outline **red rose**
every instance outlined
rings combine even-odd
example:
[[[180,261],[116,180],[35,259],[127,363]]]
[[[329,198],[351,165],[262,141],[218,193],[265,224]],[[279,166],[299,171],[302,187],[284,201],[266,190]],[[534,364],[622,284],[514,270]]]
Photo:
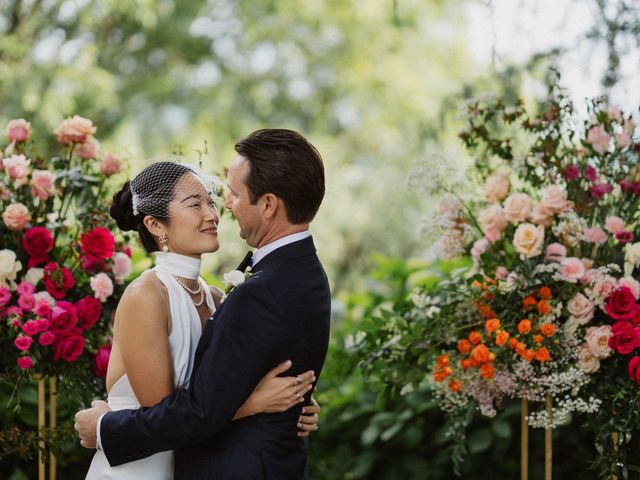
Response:
[[[628,369],[629,377],[634,381],[640,385],[640,356],[635,356],[637,357],[632,358],[628,365]]]
[[[640,332],[628,322],[624,321],[619,321],[611,327],[612,336],[609,339],[608,345],[611,349],[615,350],[620,354],[626,355],[631,352],[640,345]]]
[[[51,251],[54,245],[54,240],[49,230],[43,227],[33,227],[26,231],[22,239],[22,244],[25,250],[29,254],[28,267],[30,268],[49,261],[48,253]]]
[[[628,287],[622,286],[613,291],[613,292],[608,298],[605,308],[609,316],[617,320],[629,320],[635,317],[636,311],[638,307],[635,302],[635,298],[632,292]]]
[[[89,262],[98,262],[104,259],[111,258],[114,253],[114,247],[115,243],[114,238],[108,229],[102,227],[98,227],[86,233],[81,235],[81,248]]]
[[[57,303],[51,312],[50,317],[51,328],[57,335],[71,330],[76,326],[78,319],[76,308],[71,303],[62,301]]]
[[[97,298],[91,297],[86,297],[75,303],[75,305],[80,322],[80,326],[85,330],[87,330],[95,324],[101,315],[101,303]]]
[[[82,353],[85,345],[85,341],[82,335],[82,329],[76,327],[68,332],[64,332],[59,336],[56,339],[53,345],[54,360],[58,360],[61,359],[70,362],[76,361]]]
[[[58,266],[58,265],[50,261],[44,268],[44,281],[46,290],[57,300],[63,299],[66,295],[66,291],[70,290],[75,285],[75,281],[68,268]]]
[[[94,372],[98,377],[102,378],[106,378],[108,364],[112,347],[111,345],[107,345],[100,347],[94,358]]]

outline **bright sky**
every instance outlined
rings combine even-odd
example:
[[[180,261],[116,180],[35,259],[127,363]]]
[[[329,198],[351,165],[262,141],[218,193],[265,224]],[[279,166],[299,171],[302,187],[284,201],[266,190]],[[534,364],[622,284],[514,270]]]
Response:
[[[597,19],[592,1],[564,0],[479,0],[467,11],[470,24],[469,37],[469,47],[474,57],[487,65],[491,64],[494,48],[496,64],[499,68],[506,60],[523,65],[533,52],[544,51],[554,47],[563,47],[570,51],[563,56],[560,68],[564,85],[569,89],[572,98],[580,111],[584,99],[604,94],[600,81],[606,67],[606,47],[582,40],[583,34],[591,29]],[[622,80],[610,93],[611,103],[619,104],[624,111],[637,113],[640,105],[640,51],[630,43],[628,52],[622,56],[621,71]],[[533,84],[528,86],[528,94],[538,94]]]

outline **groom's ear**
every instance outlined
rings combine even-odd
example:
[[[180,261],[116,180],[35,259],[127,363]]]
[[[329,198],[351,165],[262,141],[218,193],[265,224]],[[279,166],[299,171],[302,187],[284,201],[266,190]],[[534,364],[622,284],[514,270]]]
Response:
[[[278,211],[281,207],[280,205],[281,201],[277,196],[271,193],[266,193],[260,199],[262,207],[263,212],[263,216],[267,219],[272,219],[277,215]]]

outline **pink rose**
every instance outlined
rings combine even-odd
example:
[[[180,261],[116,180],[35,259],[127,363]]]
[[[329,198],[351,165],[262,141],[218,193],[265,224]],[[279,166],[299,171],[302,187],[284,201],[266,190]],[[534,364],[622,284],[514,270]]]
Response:
[[[566,168],[565,173],[565,178],[570,181],[576,179],[580,177],[580,170],[578,166],[574,164],[571,164]]]
[[[573,257],[568,257],[561,260],[560,263],[561,267],[560,272],[560,276],[562,280],[572,283],[576,283],[584,276],[585,272],[585,268],[583,262],[579,258]]]
[[[32,337],[27,336],[19,335],[14,342],[15,347],[19,350],[21,351],[25,351],[29,349],[33,341]]]
[[[35,299],[36,297],[36,302],[40,303],[41,302],[45,302],[51,307],[55,305],[56,301],[48,291],[41,291],[34,294]]]
[[[610,119],[617,121],[618,123],[622,123],[623,119],[622,113],[619,107],[615,106],[609,106],[607,110],[608,115]]]
[[[517,228],[514,235],[513,244],[522,259],[527,258],[531,258],[540,255],[542,251],[542,247],[544,240],[544,226],[538,226],[528,223],[522,223]]]
[[[618,284],[617,280],[610,276],[606,275],[601,278],[598,278],[594,284],[593,288],[593,292],[599,297],[604,299],[610,296],[613,291],[617,288]]]
[[[2,215],[3,216],[3,220],[8,229],[14,231],[22,231],[31,220],[31,215],[27,207],[21,203],[11,203],[5,210]]]
[[[632,232],[630,231],[620,231],[615,234],[616,239],[620,244],[624,244],[628,243],[632,241],[634,237]]]
[[[586,344],[593,355],[600,359],[606,358],[611,354],[611,350],[609,346],[609,339],[612,335],[611,329],[611,325],[604,325],[597,327],[587,327],[585,339]]]
[[[105,273],[98,273],[98,274],[90,278],[90,285],[95,294],[95,298],[98,298],[101,302],[105,302],[108,297],[113,294],[113,284],[109,276]]]
[[[585,229],[583,233],[585,241],[599,245],[603,244],[607,241],[608,237],[605,231],[598,227],[592,227]]]
[[[31,179],[31,186],[33,195],[38,197],[41,200],[47,200],[54,193],[53,188],[55,179],[55,175],[48,170],[37,170],[37,169],[32,172]]]
[[[41,318],[37,320],[36,320],[40,332],[44,332],[48,330],[51,326],[51,324],[49,320],[45,318]]]
[[[14,119],[9,122],[6,129],[6,134],[9,141],[12,142],[17,141],[15,142],[25,141],[29,139],[31,128],[31,123],[23,119]]]
[[[16,290],[19,296],[20,295],[31,295],[35,293],[35,286],[31,283],[27,281],[23,280],[18,285]]]
[[[24,356],[17,359],[17,364],[21,369],[26,370],[32,367],[33,365],[33,360],[28,356]]]
[[[605,229],[610,233],[615,235],[618,232],[625,230],[625,224],[623,220],[619,217],[615,216],[608,216],[605,221]]]
[[[597,180],[598,174],[596,169],[591,165],[587,165],[584,172],[584,176],[587,180],[591,182],[595,182]]]
[[[506,278],[509,272],[508,271],[504,266],[500,266],[496,268],[495,275],[497,279],[501,279],[501,280]]]
[[[543,190],[540,205],[542,208],[552,212],[555,214],[563,212],[572,208],[572,203],[567,200],[567,194],[565,190],[556,185],[550,185]]]
[[[599,359],[591,352],[587,345],[582,345],[579,352],[578,359],[578,368],[583,371],[587,373],[594,373],[599,369],[600,365]]]
[[[49,305],[47,301],[38,301],[33,311],[37,315],[43,317],[48,317],[51,311],[51,307]]]
[[[80,158],[86,160],[94,158],[97,156],[99,149],[99,143],[94,137],[90,136],[84,142],[76,146],[75,152]]]
[[[19,296],[18,303],[18,305],[26,312],[31,311],[35,308],[36,303],[35,299],[33,295],[27,294],[28,295],[23,295]]]
[[[485,184],[485,192],[490,203],[491,202],[497,202],[503,199],[508,194],[510,186],[509,181],[509,174],[502,172],[495,172],[488,177]]]
[[[22,331],[27,335],[31,337],[35,335],[40,332],[38,322],[35,320],[29,320],[23,324],[22,327]]]
[[[101,303],[98,299],[91,297],[86,297],[76,302],[75,305],[80,322],[80,326],[85,330],[89,329],[96,323],[100,316],[102,308]]]
[[[530,217],[531,222],[537,225],[550,226],[553,220],[553,212],[547,208],[539,204],[533,205],[533,208]]]
[[[10,302],[11,298],[11,292],[8,288],[4,287],[0,287],[0,307],[4,306]]]
[[[94,372],[98,377],[102,378],[106,378],[107,370],[112,347],[109,344],[104,346],[100,347],[94,358]]]
[[[640,299],[640,283],[631,277],[624,277],[618,281],[618,287],[625,287],[629,289],[636,300]]]
[[[567,309],[578,324],[586,324],[594,317],[595,305],[585,296],[581,293],[577,293],[567,304]]]
[[[479,215],[479,220],[485,234],[492,233],[490,240],[494,239],[496,232],[499,239],[499,233],[508,225],[502,208],[499,204],[495,203],[482,210]]]
[[[55,341],[56,337],[54,333],[50,331],[46,331],[40,335],[38,341],[40,345],[45,346],[51,345],[54,341]]]
[[[593,127],[588,131],[587,135],[586,142],[590,144],[595,151],[601,154],[607,151],[609,147],[610,137],[606,132],[603,125],[598,125]]]
[[[628,367],[628,371],[630,379],[634,381],[640,385],[640,357],[636,356],[630,360]]]
[[[100,166],[100,170],[102,174],[108,177],[116,174],[121,171],[122,163],[120,159],[114,155],[108,153],[102,160]]]
[[[3,159],[2,162],[5,169],[8,175],[13,179],[20,179],[24,177],[28,174],[28,168],[31,162],[24,155],[20,154],[21,155],[14,155]]]
[[[53,345],[54,360],[62,359],[68,362],[72,362],[77,360],[83,352],[85,344],[85,341],[82,335],[82,330],[79,328],[74,328],[68,332],[64,332],[57,337]]]
[[[630,353],[640,345],[640,335],[637,328],[634,327],[629,323],[625,321],[618,321],[611,327],[612,335],[609,340],[609,347],[613,350],[620,354],[625,355]]]
[[[559,243],[552,243],[547,246],[545,260],[559,262],[566,257],[567,250],[565,246]]]
[[[613,186],[609,183],[603,182],[605,183],[596,183],[591,187],[590,192],[593,197],[597,199],[601,198],[605,195],[613,190]]]
[[[122,284],[126,278],[131,272],[132,268],[131,261],[128,255],[122,252],[119,252],[114,255],[113,260],[113,265],[112,270],[117,284]],[[488,248],[488,241],[487,246]]]
[[[524,193],[513,193],[504,201],[504,213],[507,220],[515,222],[522,222],[528,219],[532,209],[533,204],[529,196]]]
[[[90,120],[89,120],[76,115],[66,119],[52,132],[57,136],[59,142],[64,144],[75,143],[82,143],[86,141],[88,137],[92,136],[97,131]]]
[[[628,132],[623,132],[615,135],[616,143],[619,149],[620,148],[624,148],[629,146],[633,144],[631,136]]]

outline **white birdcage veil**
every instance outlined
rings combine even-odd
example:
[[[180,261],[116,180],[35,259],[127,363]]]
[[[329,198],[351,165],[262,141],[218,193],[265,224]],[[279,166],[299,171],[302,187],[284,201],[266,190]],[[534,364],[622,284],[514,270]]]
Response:
[[[218,177],[206,174],[199,166],[187,163],[183,157],[173,154],[164,154],[155,156],[148,160],[140,171],[130,183],[133,213],[136,216],[140,214],[151,215],[162,218],[179,215],[181,210],[190,206],[195,206],[198,201],[219,206],[224,194],[224,185]],[[174,200],[178,200],[170,210],[169,204]]]

